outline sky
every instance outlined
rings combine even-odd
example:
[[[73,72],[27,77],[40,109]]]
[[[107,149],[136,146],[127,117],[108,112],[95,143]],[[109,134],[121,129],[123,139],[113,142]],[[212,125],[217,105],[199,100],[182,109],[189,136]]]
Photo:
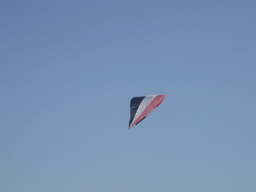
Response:
[[[49,191],[60,192],[81,191],[100,192],[161,191],[180,192],[184,191],[197,192],[252,192],[256,190],[256,36],[256,1],[252,0],[241,1],[237,0],[193,0],[169,1],[163,0],[113,1],[90,0],[80,1],[22,1],[0,0],[0,168],[0,192],[42,192]],[[130,118],[130,100],[135,96],[166,94],[165,100],[154,112],[139,124],[128,130],[128,125]]]

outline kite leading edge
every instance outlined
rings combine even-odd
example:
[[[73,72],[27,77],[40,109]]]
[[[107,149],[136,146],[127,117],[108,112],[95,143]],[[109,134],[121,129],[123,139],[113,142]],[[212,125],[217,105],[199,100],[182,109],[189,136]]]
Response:
[[[146,116],[150,113],[161,104],[164,99],[166,95],[167,94],[162,94],[164,95],[151,95],[139,97],[134,97],[131,99],[130,106],[130,114],[129,129],[135,125],[136,125],[146,118]]]

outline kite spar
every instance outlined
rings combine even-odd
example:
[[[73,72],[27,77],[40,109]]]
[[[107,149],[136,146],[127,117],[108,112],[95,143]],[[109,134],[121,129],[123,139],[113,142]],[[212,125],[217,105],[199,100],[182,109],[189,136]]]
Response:
[[[136,125],[139,123],[156,108],[161,104],[164,99],[166,95],[166,94],[162,95],[151,95],[139,97],[134,97],[131,99],[130,106],[130,114],[129,129],[135,125]]]

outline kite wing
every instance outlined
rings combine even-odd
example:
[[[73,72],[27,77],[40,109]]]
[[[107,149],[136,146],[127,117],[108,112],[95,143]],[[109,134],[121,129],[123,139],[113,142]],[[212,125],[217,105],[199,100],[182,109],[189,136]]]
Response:
[[[139,97],[135,97],[131,99],[130,108],[130,115],[129,128],[133,127],[132,126],[136,125],[144,119],[145,119],[148,114],[150,113],[161,104],[164,99],[166,95],[166,94],[162,95],[152,95]]]

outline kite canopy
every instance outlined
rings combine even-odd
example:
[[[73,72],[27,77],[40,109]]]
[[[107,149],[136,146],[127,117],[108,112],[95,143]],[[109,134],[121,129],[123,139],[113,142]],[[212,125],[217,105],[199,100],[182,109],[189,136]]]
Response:
[[[162,95],[151,95],[139,97],[134,97],[131,99],[130,106],[130,115],[129,128],[130,128],[139,123],[150,113],[161,104],[164,99],[166,95],[166,94]]]

